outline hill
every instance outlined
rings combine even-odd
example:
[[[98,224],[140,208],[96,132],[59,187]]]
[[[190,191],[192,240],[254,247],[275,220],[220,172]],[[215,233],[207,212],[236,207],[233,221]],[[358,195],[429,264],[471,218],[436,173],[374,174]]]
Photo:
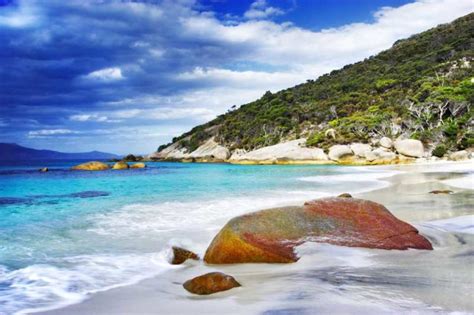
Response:
[[[267,92],[259,99],[231,111],[176,138],[170,143],[159,147],[154,157],[161,158],[191,157],[202,146],[210,143],[228,149],[230,153],[249,151],[291,140],[304,138],[306,147],[318,147],[326,150],[335,144],[372,143],[380,137],[419,139],[430,151],[439,146],[440,153],[465,149],[474,146],[473,116],[474,90],[474,13],[403,40],[398,41],[389,49],[369,58],[291,88],[274,93]]]
[[[0,161],[27,160],[77,160],[81,159],[88,160],[92,160],[99,159],[97,160],[117,158],[118,156],[113,154],[96,151],[87,152],[79,153],[66,153],[49,150],[38,150],[25,147],[12,143],[0,143]]]

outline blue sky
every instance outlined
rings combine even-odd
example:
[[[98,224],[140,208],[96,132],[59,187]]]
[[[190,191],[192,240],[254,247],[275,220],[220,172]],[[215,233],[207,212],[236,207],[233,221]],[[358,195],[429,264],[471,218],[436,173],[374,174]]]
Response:
[[[453,20],[473,11],[472,0],[279,0],[245,1],[241,0],[85,1],[40,0],[17,1],[0,0],[0,142],[15,142],[35,148],[46,148],[70,152],[98,150],[120,153],[148,153],[177,135],[224,112],[233,105],[240,105],[258,98],[267,90],[275,91],[301,83],[349,63],[355,62],[388,48],[397,40]]]

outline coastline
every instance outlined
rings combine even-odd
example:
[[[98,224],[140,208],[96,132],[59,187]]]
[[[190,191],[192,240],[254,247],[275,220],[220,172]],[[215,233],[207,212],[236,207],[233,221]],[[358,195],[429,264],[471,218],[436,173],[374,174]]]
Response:
[[[207,313],[221,313],[225,311],[232,313],[244,312],[257,313],[263,311],[252,308],[250,312],[244,306],[254,300],[249,295],[256,294],[258,286],[252,276],[262,282],[273,274],[298,272],[317,258],[311,256],[303,259],[296,264],[270,266],[268,272],[264,266],[246,265],[218,266],[206,266],[201,263],[191,263],[175,268],[170,269],[158,276],[141,281],[137,283],[96,293],[80,303],[39,313],[44,314],[121,314],[154,314],[158,308],[163,314],[176,313],[192,313],[194,309],[185,304],[190,302],[205,308]],[[466,172],[472,174],[473,168],[473,160],[459,162],[431,162],[403,165],[381,166],[380,169],[401,172],[383,179],[389,183],[387,186],[369,191],[354,194],[355,197],[372,200],[383,204],[397,217],[410,223],[414,223],[421,231],[429,236],[438,220],[447,220],[462,217],[473,218],[472,211],[462,205],[472,204],[474,197],[472,183],[469,190],[469,179],[466,180]],[[182,290],[180,283],[191,276],[201,272],[215,269],[238,275],[249,288],[241,288],[209,297],[199,297],[191,296]],[[436,189],[450,189],[456,192],[451,195],[435,196],[428,193]],[[446,208],[441,211],[433,211],[433,202],[421,202],[431,200]],[[441,300],[442,307],[452,307],[448,297]],[[448,180],[457,181],[458,187],[446,185]],[[166,299],[165,303],[160,303],[157,294]],[[264,304],[264,309],[272,309],[272,305]],[[468,311],[473,305],[468,303],[465,307]],[[438,237],[430,235],[432,239]],[[258,307],[263,307],[258,303]]]

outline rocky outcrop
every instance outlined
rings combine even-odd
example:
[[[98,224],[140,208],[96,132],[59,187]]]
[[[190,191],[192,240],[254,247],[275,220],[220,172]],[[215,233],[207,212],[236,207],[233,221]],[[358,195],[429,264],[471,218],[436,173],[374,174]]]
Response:
[[[358,143],[354,143],[350,145],[350,148],[356,157],[363,158],[365,158],[367,152],[369,152],[373,149],[372,148],[369,144]]]
[[[188,152],[187,148],[181,147],[179,141],[167,147],[161,151],[152,154],[148,157],[153,160],[155,159],[164,160],[186,160],[204,162],[219,162],[224,161],[229,158],[230,152],[227,148],[219,144],[215,141],[214,136],[205,142],[195,150],[192,152]]]
[[[365,157],[368,162],[383,163],[389,163],[395,160],[397,156],[394,152],[390,151],[387,149],[381,147],[366,153]]]
[[[171,264],[181,264],[185,262],[186,260],[190,259],[195,260],[199,260],[199,256],[196,254],[188,250],[184,249],[180,247],[173,246],[172,249],[173,256],[171,260]]]
[[[112,168],[115,170],[119,170],[128,169],[129,167],[129,166],[126,162],[122,161],[119,161],[114,164]]]
[[[432,249],[430,242],[418,233],[414,227],[396,218],[382,205],[371,201],[353,198],[341,198],[336,197],[320,199],[305,203],[304,207],[292,207],[264,210],[237,217],[229,221],[215,237],[207,249],[204,260],[210,264],[251,263],[283,263],[296,262],[298,258],[294,251],[295,247],[307,241],[326,243],[344,246],[402,250],[410,248],[421,249]]]
[[[229,160],[232,163],[237,163],[242,164],[249,163],[266,164],[290,162],[295,163],[300,163],[327,162],[328,158],[322,149],[314,148],[309,148],[305,146],[306,139],[299,139],[291,141],[285,142],[270,146],[261,148],[253,151],[247,152],[241,150],[234,153]]]
[[[79,170],[94,171],[105,170],[109,169],[109,166],[107,164],[97,161],[90,161],[92,162],[82,163],[71,168],[74,170]]]
[[[147,157],[150,159],[155,160],[155,159],[162,160],[178,160],[183,159],[188,157],[188,153],[186,149],[181,147],[180,142],[176,142],[163,149],[162,151],[153,153]]]
[[[130,164],[130,168],[134,169],[145,168],[147,167],[145,163],[141,162],[137,163],[135,163],[131,165]]]
[[[393,145],[393,143],[391,139],[387,137],[382,137],[379,141],[379,145],[382,147],[389,149],[391,149]]]
[[[405,139],[401,140],[396,140],[394,146],[397,152],[406,156],[411,157],[419,158],[424,156],[424,147],[421,141],[413,139]]]
[[[449,157],[450,160],[456,161],[465,160],[469,158],[469,153],[467,151],[463,150],[462,151],[458,151],[450,154]]]
[[[230,156],[229,150],[225,147],[220,145],[214,141],[214,138],[210,138],[210,139],[200,146],[194,151],[189,154],[189,158],[208,159],[212,159],[224,161]]]
[[[352,156],[354,153],[348,145],[335,145],[329,148],[329,155],[328,153],[329,159],[330,159],[334,161],[339,161],[345,158]]]
[[[242,286],[231,276],[223,273],[217,272],[214,272],[206,274],[194,278],[185,282],[183,286],[186,290],[192,293],[200,295],[207,295],[223,291],[229,290],[233,288]]]

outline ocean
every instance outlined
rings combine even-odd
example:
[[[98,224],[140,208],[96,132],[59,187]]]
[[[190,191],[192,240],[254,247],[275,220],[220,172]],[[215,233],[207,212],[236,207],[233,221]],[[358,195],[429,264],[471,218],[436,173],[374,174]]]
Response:
[[[167,261],[171,245],[184,246],[202,255],[213,236],[230,218],[243,213],[277,206],[301,204],[307,200],[344,193],[360,194],[390,186],[387,178],[404,172],[386,167],[353,167],[313,165],[309,166],[247,166],[224,164],[204,164],[153,162],[145,169],[113,170],[93,172],[71,171],[70,167],[82,161],[34,161],[0,166],[0,314],[26,313],[52,309],[81,302],[97,293],[177,271]],[[334,251],[350,256],[351,264],[367,260],[367,253],[341,250],[322,246],[333,255]],[[248,313],[265,312],[258,308],[249,308]],[[48,167],[50,172],[42,173],[37,170],[42,167]]]

